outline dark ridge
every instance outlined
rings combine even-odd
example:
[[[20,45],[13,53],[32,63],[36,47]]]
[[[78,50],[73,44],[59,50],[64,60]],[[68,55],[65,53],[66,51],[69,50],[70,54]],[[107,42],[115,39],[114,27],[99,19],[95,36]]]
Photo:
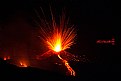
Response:
[[[23,67],[18,67],[14,65],[7,63],[8,62],[1,59],[0,60],[0,69],[1,77],[0,81],[3,80],[4,81],[8,80],[15,81],[19,81],[17,80],[21,81],[25,81],[23,80],[31,81],[29,80],[34,81],[38,80],[41,81],[41,80],[48,81],[63,81],[67,80],[71,78],[72,78],[74,77],[69,77],[68,75],[68,77],[64,75],[62,75],[58,73],[44,70],[32,67],[25,67],[27,68]]]
[[[44,70],[32,67],[28,67],[26,68],[22,67],[18,67],[14,65],[10,64],[9,64],[5,61],[1,59],[0,60],[0,69],[1,77],[0,81],[2,80],[4,81],[8,80],[13,81],[25,81],[23,80],[30,81],[39,81],[37,80],[42,81],[104,81],[113,80],[117,80],[119,79],[119,75],[118,74],[120,71],[120,64],[116,63],[118,64],[113,64],[95,63],[97,62],[93,63],[82,63],[84,64],[79,63],[75,64],[75,66],[73,67],[77,67],[78,65],[78,68],[72,68],[76,71],[76,75],[75,77],[62,75],[58,73]],[[4,78],[5,77],[7,78]]]

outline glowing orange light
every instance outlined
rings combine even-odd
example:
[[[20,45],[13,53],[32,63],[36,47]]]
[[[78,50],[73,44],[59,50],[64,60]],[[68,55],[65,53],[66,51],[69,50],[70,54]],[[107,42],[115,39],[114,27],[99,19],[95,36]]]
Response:
[[[61,38],[57,36],[57,38],[53,40],[53,43],[52,43],[48,41],[47,40],[47,44],[48,44],[50,49],[54,50],[56,52],[60,52],[62,49],[61,42]]]
[[[67,29],[60,28],[60,29],[57,27],[55,27],[52,33],[54,34],[52,35],[48,35],[48,39],[45,40],[48,42],[46,42],[48,45],[49,49],[50,49],[56,52],[59,52],[68,48],[70,48],[70,47],[74,42],[74,40],[73,40],[76,35],[74,32],[74,29],[72,28],[67,28],[69,29],[65,28]],[[46,33],[47,35],[47,32]]]
[[[27,67],[27,64],[24,62],[20,61],[20,67]]]
[[[10,56],[7,56],[2,59],[6,60],[10,59]]]
[[[57,24],[54,17],[52,13],[52,10],[51,13],[52,19],[49,24],[49,21],[48,23],[46,19],[45,18],[43,22],[43,19],[40,19],[41,23],[39,25],[41,29],[41,32],[40,32],[42,36],[41,36],[44,41],[47,45],[49,49],[54,51],[56,53],[52,53],[58,55],[58,58],[64,63],[68,70],[71,75],[75,76],[75,72],[69,65],[68,61],[67,61],[61,58],[63,57],[60,56],[60,52],[63,50],[67,50],[66,49],[70,48],[70,46],[74,44],[74,39],[76,35],[75,30],[73,27],[75,25],[69,25],[68,20],[66,20],[66,17],[64,13],[63,12],[61,18],[60,16],[60,20],[59,24]],[[45,53],[40,56],[48,55],[49,56],[48,52]]]
[[[6,56],[5,58],[4,56],[4,60],[7,60]]]
[[[70,74],[74,76],[75,76],[75,72],[70,66],[68,62],[60,57],[60,55],[58,55],[58,56],[63,62],[67,68]]]

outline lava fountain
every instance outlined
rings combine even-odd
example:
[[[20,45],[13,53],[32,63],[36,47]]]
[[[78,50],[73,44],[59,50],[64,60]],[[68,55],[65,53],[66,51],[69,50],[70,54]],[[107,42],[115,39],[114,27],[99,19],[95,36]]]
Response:
[[[49,49],[50,50],[45,53],[41,55],[39,55],[38,54],[37,59],[43,59],[43,57],[47,57],[46,58],[52,55],[53,54],[57,55],[57,56],[64,64],[68,70],[68,73],[73,76],[75,76],[75,71],[72,69],[67,60],[62,58],[61,55],[63,55],[70,56],[72,59],[76,56],[74,55],[73,55],[65,51],[65,50],[69,48],[74,44],[74,40],[76,36],[76,32],[74,27],[75,27],[74,25],[70,25],[69,22],[69,20],[63,12],[62,15],[61,15],[59,20],[59,24],[57,24],[57,22],[53,14],[51,9],[50,8],[51,14],[51,21],[47,21],[44,14],[42,7],[41,10],[42,10],[44,17],[44,19],[40,19],[40,24],[39,22],[41,36],[40,36],[45,43]],[[38,15],[38,12],[37,13]],[[52,52],[54,53],[51,53]]]

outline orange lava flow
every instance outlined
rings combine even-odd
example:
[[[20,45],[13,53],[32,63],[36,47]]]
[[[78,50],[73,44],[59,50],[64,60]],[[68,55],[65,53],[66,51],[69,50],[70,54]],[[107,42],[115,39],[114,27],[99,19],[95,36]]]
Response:
[[[60,55],[58,55],[58,58],[61,59],[67,68],[69,72],[72,76],[75,76],[75,71],[71,68],[69,64],[66,60],[62,59]]]

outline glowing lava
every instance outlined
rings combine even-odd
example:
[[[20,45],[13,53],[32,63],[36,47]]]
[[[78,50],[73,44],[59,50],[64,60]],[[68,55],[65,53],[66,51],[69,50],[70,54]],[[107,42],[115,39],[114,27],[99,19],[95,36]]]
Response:
[[[7,60],[6,56],[5,58],[4,56],[4,60]]]
[[[52,42],[47,41],[48,44],[50,49],[54,50],[56,52],[60,52],[62,49],[61,43],[61,39],[60,38],[56,38],[58,39],[55,39],[55,43],[50,43]],[[54,41],[54,40],[53,39],[53,41]]]
[[[70,66],[68,62],[60,57],[60,55],[58,55],[58,58],[60,58],[67,68],[70,74],[74,76],[75,76],[75,72]]]
[[[69,22],[64,13],[63,12],[61,18],[60,16],[60,20],[59,24],[57,24],[54,17],[52,13],[52,10],[51,12],[52,20],[49,22],[47,22],[46,18],[44,19],[40,19],[41,23],[39,25],[41,29],[40,31],[42,39],[47,45],[47,46],[50,50],[47,52],[39,56],[40,58],[42,57],[43,59],[43,56],[47,57],[51,55],[52,54],[56,54],[59,59],[62,60],[62,61],[67,68],[70,74],[70,75],[75,76],[75,72],[69,65],[68,61],[64,59],[59,55],[64,53],[60,53],[60,52],[65,50],[69,48],[70,48],[70,46],[74,44],[74,39],[76,35],[76,34],[75,30],[74,25],[70,25]],[[53,53],[49,52],[52,50],[53,50]],[[65,55],[65,53],[69,54],[70,53],[64,52]],[[42,11],[43,13],[43,10]]]
[[[70,47],[73,43],[73,39],[75,36],[75,34],[72,33],[74,33],[72,28],[72,30],[70,30],[67,29],[67,30],[62,29],[64,30],[62,33],[62,30],[59,30],[58,27],[53,28],[56,29],[53,31],[53,35],[54,36],[48,37],[53,39],[48,39],[47,42],[49,49],[55,51],[54,55],[55,54],[57,54],[59,59],[62,60],[63,64],[64,63],[68,70],[70,74],[71,75],[75,76],[75,72],[69,65],[68,61],[67,61],[63,59],[62,58],[60,55],[60,53],[61,51],[66,49]]]
[[[20,67],[27,67],[27,64],[24,62],[20,61]]]
[[[6,60],[10,59],[10,56],[7,56],[2,59]]]
[[[73,42],[70,41],[73,41],[73,39],[72,38],[74,38],[73,36],[75,36],[75,35],[70,36],[70,38],[68,36],[69,36],[68,32],[66,32],[66,30],[65,30],[65,35],[68,34],[66,37],[68,37],[68,39],[64,38],[64,37],[62,37],[63,36],[63,33],[62,30],[59,30],[58,28],[55,28],[55,31],[53,31],[54,34],[53,34],[53,36],[52,36],[53,39],[50,39],[47,41],[48,46],[51,50],[55,51],[56,53],[54,53],[57,54],[59,59],[62,60],[63,63],[64,63],[68,70],[71,76],[72,75],[75,76],[75,71],[69,65],[68,61],[64,60],[60,55],[60,53],[61,51],[66,49],[69,48],[70,45],[72,44]],[[66,41],[64,41],[64,39],[66,39]],[[73,32],[72,32],[73,33]],[[72,38],[71,37],[72,37]],[[62,40],[63,39],[63,40]],[[63,44],[62,44],[63,43]]]

